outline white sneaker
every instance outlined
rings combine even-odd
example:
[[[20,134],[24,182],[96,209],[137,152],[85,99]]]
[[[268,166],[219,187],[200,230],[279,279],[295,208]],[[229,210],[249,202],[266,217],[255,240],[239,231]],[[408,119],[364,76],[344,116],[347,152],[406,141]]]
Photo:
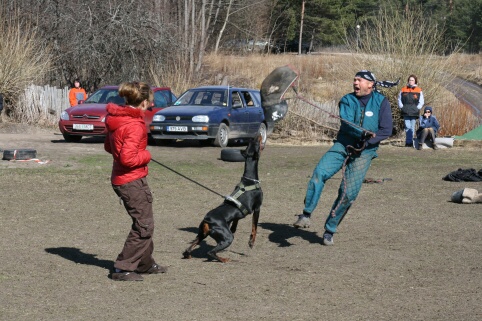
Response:
[[[323,244],[329,246],[334,244],[333,238],[333,234],[326,232],[325,232],[323,236]]]
[[[310,220],[310,218],[304,214],[299,214],[301,215],[297,215],[298,217],[297,221],[293,224],[295,228],[309,228],[311,223]]]

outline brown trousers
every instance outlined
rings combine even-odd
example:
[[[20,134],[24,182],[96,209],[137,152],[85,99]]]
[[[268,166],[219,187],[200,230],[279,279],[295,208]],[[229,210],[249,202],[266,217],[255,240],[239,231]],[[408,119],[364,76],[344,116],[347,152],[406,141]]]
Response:
[[[146,272],[155,262],[152,256],[154,247],[152,238],[154,229],[154,222],[152,204],[153,199],[146,177],[121,185],[113,185],[114,191],[122,200],[127,211],[133,222],[121,253],[118,256],[114,265],[115,268],[127,271]]]

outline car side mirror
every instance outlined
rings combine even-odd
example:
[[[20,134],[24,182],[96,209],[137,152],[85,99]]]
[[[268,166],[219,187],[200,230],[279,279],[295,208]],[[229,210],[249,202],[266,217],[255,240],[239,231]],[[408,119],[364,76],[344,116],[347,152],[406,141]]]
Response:
[[[233,104],[233,108],[242,108],[242,103],[240,102],[235,103]]]

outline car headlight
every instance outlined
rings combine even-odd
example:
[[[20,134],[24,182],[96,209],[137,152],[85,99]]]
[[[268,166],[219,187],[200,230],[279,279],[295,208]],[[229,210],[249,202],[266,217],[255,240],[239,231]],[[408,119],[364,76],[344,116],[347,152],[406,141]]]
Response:
[[[103,117],[101,121],[102,122],[106,123],[105,122],[106,117]]]
[[[155,122],[162,122],[166,120],[164,119],[166,119],[164,115],[154,115],[152,121]]]
[[[193,122],[197,122],[208,123],[209,121],[209,117],[205,115],[197,115],[198,116],[194,116],[192,119]]]
[[[69,120],[69,114],[65,111],[64,110],[61,114],[60,118],[63,120]]]

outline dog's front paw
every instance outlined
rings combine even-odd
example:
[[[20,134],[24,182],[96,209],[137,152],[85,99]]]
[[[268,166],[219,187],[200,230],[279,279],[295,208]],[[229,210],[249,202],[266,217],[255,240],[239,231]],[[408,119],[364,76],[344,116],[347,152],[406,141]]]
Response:
[[[187,251],[183,252],[183,258],[186,259],[190,259],[192,258],[191,254]]]
[[[255,239],[250,239],[248,243],[249,247],[252,248],[254,247]]]

